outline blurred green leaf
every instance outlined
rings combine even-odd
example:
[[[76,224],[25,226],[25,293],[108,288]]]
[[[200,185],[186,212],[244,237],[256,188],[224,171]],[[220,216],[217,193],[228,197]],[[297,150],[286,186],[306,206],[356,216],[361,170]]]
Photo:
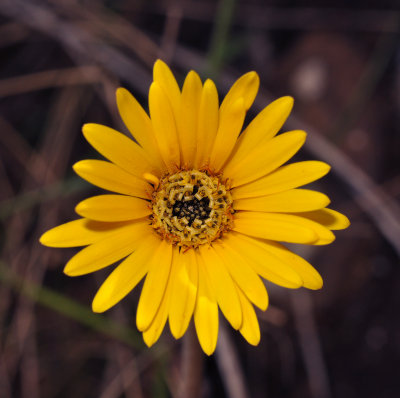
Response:
[[[12,289],[17,293],[22,295],[48,308],[80,323],[92,329],[114,338],[136,349],[143,349],[145,346],[139,334],[136,330],[119,323],[103,315],[93,313],[90,309],[67,297],[53,290],[22,279],[9,269],[5,263],[0,260],[0,281],[5,285]]]

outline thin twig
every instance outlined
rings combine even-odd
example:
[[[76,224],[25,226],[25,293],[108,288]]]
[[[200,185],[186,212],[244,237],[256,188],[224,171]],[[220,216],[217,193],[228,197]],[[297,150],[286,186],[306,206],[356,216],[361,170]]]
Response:
[[[72,85],[93,84],[101,81],[101,74],[99,68],[94,66],[81,66],[79,67],[75,67],[62,69],[50,70],[19,76],[9,78],[0,80],[0,98],[14,95],[23,94],[34,91],[54,87],[62,87]]]
[[[152,356],[149,356],[147,352],[138,356],[127,363],[121,373],[115,376],[108,385],[104,389],[102,393],[99,398],[104,398],[117,397],[121,395],[123,382],[130,384],[134,381],[137,376],[144,371],[153,364],[155,360],[159,360],[163,357],[168,354],[169,348],[158,343],[157,349],[152,349],[154,351]]]
[[[296,330],[298,334],[302,355],[303,356],[309,383],[312,398],[331,398],[331,393],[330,384],[325,362],[323,357],[321,343],[313,315],[311,298],[309,292],[305,290],[290,292],[290,296],[293,309],[296,326]]]
[[[203,368],[204,354],[201,349],[198,341],[195,329],[193,324],[191,324],[188,329],[184,337],[181,367],[181,379],[178,396],[180,398],[199,398],[201,395],[201,391]]]
[[[239,359],[230,336],[224,323],[221,321],[219,329],[219,335],[216,353],[217,362],[227,394],[229,398],[248,398],[249,396],[245,383],[244,376],[241,368]]]
[[[166,14],[166,20],[164,30],[162,37],[161,46],[160,50],[159,55],[165,62],[169,63],[173,57],[173,54],[176,46],[179,30],[183,15],[183,0],[175,0],[168,6]]]

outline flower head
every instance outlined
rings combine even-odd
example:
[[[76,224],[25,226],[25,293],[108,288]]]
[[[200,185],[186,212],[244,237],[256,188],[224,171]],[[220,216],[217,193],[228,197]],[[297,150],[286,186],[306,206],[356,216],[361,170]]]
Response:
[[[168,320],[173,337],[181,338],[193,318],[202,349],[209,355],[215,350],[218,334],[218,307],[232,326],[240,332],[251,345],[259,344],[260,332],[254,306],[264,310],[268,307],[268,295],[261,277],[283,287],[318,289],[322,287],[322,278],[310,264],[278,242],[324,245],[334,241],[333,230],[346,228],[350,223],[345,216],[326,207],[331,202],[326,195],[312,190],[297,188],[320,178],[331,168],[321,161],[306,161],[284,165],[303,145],[307,134],[302,131],[291,131],[277,135],[293,107],[292,97],[283,97],[270,104],[252,120],[241,134],[244,118],[258,91],[259,79],[255,72],[249,72],[236,81],[220,105],[216,88],[211,80],[202,81],[194,71],[189,72],[181,90],[167,65],[158,59],[154,67],[154,79],[149,92],[149,116],[129,92],[121,88],[117,90],[117,102],[120,115],[136,142],[111,128],[96,124],[83,125],[83,133],[88,142],[108,160],[83,160],[74,165],[75,172],[89,182],[113,193],[96,196],[82,201],[75,208],[81,218],[53,228],[41,237],[41,243],[53,247],[85,247],[68,261],[63,272],[72,276],[91,273],[122,260],[103,283],[94,298],[92,307],[95,312],[104,312],[121,300],[145,277],[136,314],[137,326],[149,346],[156,342]]]

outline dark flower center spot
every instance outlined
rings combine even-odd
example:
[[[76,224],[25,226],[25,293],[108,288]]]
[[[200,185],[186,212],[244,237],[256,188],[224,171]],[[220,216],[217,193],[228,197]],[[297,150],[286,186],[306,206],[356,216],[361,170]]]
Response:
[[[211,210],[209,206],[210,200],[206,197],[199,200],[195,197],[193,199],[185,201],[185,200],[176,201],[173,207],[173,215],[179,219],[186,218],[190,227],[196,219],[201,220],[205,220],[209,217]],[[193,194],[197,193],[198,187],[194,185]]]

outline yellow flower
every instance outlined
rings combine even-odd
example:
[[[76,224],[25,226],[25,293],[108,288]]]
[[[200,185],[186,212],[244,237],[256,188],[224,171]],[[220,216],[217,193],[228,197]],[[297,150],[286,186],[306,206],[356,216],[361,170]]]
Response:
[[[172,335],[177,339],[183,336],[193,315],[199,340],[204,352],[210,355],[215,350],[218,334],[218,306],[234,329],[238,330],[250,344],[257,345],[260,339],[260,330],[253,305],[265,311],[268,305],[268,295],[261,277],[283,287],[318,289],[322,287],[322,278],[310,264],[276,241],[317,245],[329,244],[335,239],[332,230],[344,229],[350,224],[346,216],[325,207],[331,202],[326,195],[312,190],[297,188],[320,178],[331,168],[321,161],[306,161],[284,165],[303,145],[307,133],[297,130],[276,135],[290,113],[293,103],[292,97],[282,97],[269,105],[241,132],[246,112],[253,102],[259,88],[259,78],[255,72],[249,72],[236,81],[220,105],[216,88],[211,79],[202,83],[195,71],[189,72],[181,90],[167,65],[158,59],[154,66],[154,79],[149,92],[149,116],[130,93],[123,88],[117,89],[117,104],[122,119],[137,142],[110,128],[96,124],[83,125],[83,133],[88,142],[108,160],[83,160],[73,166],[77,174],[94,185],[115,193],[96,196],[82,201],[75,209],[82,218],[53,228],[41,237],[41,243],[51,247],[85,247],[66,264],[64,272],[71,276],[91,273],[122,260],[105,281],[96,294],[92,306],[95,312],[104,312],[121,300],[145,277],[136,315],[137,326],[148,346],[156,343],[168,319]]]

